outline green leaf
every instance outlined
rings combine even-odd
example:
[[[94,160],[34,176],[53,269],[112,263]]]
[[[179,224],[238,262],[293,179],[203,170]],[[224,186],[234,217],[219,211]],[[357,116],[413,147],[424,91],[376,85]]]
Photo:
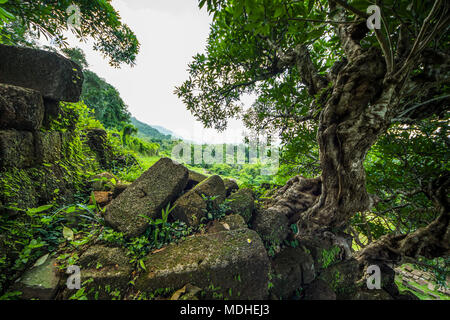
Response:
[[[37,208],[32,208],[27,210],[29,211],[26,211],[30,214],[35,214],[43,212],[48,210],[54,206],[51,204],[47,205],[44,205]]]
[[[94,193],[93,191],[91,194],[92,205],[93,204],[95,208],[97,205],[97,204]]]
[[[37,260],[33,266],[33,267],[37,267],[41,265],[46,262],[46,261],[49,256],[49,254],[47,254],[43,256]]]
[[[71,241],[74,239],[74,235],[73,231],[69,228],[65,226],[63,228],[63,236],[66,240]]]
[[[277,18],[283,15],[284,13],[284,7],[278,7],[275,9],[274,18]]]

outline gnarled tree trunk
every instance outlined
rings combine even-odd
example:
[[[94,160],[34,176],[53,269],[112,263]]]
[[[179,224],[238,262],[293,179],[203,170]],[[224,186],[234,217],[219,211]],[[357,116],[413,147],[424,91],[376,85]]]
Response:
[[[350,258],[348,243],[343,233],[354,213],[367,211],[373,205],[366,189],[366,177],[363,164],[368,151],[381,135],[387,131],[394,117],[404,112],[401,105],[403,99],[420,87],[426,97],[432,87],[421,87],[420,81],[409,74],[412,67],[411,56],[402,60],[404,64],[395,69],[391,57],[386,57],[386,51],[375,48],[363,50],[359,42],[368,31],[365,24],[339,25],[337,29],[347,60],[325,81],[316,73],[306,49],[303,45],[280,61],[287,64],[293,58],[311,95],[321,94],[319,101],[324,101],[320,116],[317,138],[319,146],[322,174],[320,179],[300,179],[295,187],[289,186],[285,191],[300,190],[307,185],[316,184],[316,188],[308,187],[317,192],[306,194],[298,193],[298,199],[291,198],[289,191],[284,200],[278,200],[275,206],[289,217],[298,221],[298,232],[296,236],[300,241],[309,241],[313,239],[332,239],[346,251],[344,257]],[[450,250],[449,214],[450,210],[447,192],[450,182],[447,174],[430,187],[430,196],[440,213],[440,217],[426,227],[406,235],[386,235],[356,254],[356,261],[362,270],[370,264],[377,263],[383,268],[390,270],[390,283],[384,286],[391,295],[399,295],[393,281],[391,266],[404,262],[406,258],[414,258],[419,255],[432,258],[448,254]],[[427,112],[422,108],[417,114],[422,118]],[[306,203],[313,203],[308,209],[300,206]],[[418,52],[414,57],[418,61],[423,58]],[[337,20],[343,17],[338,14],[332,19]],[[316,194],[320,189],[320,197]]]

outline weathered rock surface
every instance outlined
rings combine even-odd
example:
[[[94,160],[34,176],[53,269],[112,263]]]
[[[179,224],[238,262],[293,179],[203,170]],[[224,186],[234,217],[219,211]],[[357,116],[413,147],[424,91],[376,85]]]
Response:
[[[246,189],[241,189],[232,194],[227,198],[230,202],[228,204],[230,208],[229,212],[232,213],[241,215],[244,219],[247,224],[251,220],[254,208],[254,200],[253,193],[251,189],[245,188]]]
[[[13,129],[29,131],[33,131],[37,130],[41,127],[44,116],[44,104],[43,99],[39,92],[32,90],[10,85],[0,84],[0,129]]]
[[[122,192],[126,190],[126,188],[131,184],[125,183],[119,183],[115,185],[113,189],[113,199],[117,198]]]
[[[175,207],[172,213],[173,218],[184,222],[190,226],[196,226],[200,224],[203,217],[205,217],[205,212],[207,208],[207,204],[202,196],[209,197],[216,197],[212,204],[217,206],[224,201],[226,194],[225,187],[222,179],[217,174],[206,179],[182,196],[174,203]]]
[[[189,170],[189,174],[188,181],[186,188],[186,190],[190,190],[204,180],[208,178],[207,176],[200,173],[196,172],[192,170]]]
[[[206,232],[209,233],[215,233],[225,231],[247,228],[247,226],[243,218],[239,215],[229,215],[219,220],[214,220],[208,223],[206,227]]]
[[[229,197],[233,192],[238,190],[239,189],[238,185],[236,181],[232,179],[223,179],[226,190],[226,196]]]
[[[199,300],[200,295],[201,293],[201,289],[197,287],[190,284],[188,284],[184,287],[185,289],[185,291],[184,292],[178,300]]]
[[[44,263],[38,266],[32,268],[24,273],[18,281],[11,286],[10,291],[18,291],[22,292],[21,299],[30,300],[28,299],[50,300],[54,298],[56,294],[60,280],[56,265],[56,259],[47,257]]]
[[[25,168],[34,165],[37,161],[35,154],[35,146],[33,134],[27,131],[3,130],[0,133],[0,167],[8,167]]]
[[[313,257],[316,269],[319,273],[323,269],[341,260],[344,260],[346,256],[346,251],[351,245],[351,238],[349,238],[344,234],[334,234],[326,232],[320,236],[314,235],[307,237],[302,237],[301,241],[301,245],[308,249]],[[350,258],[351,255],[346,258]]]
[[[230,214],[232,215],[225,216],[224,218],[220,219],[220,221],[225,223],[229,226],[231,230],[242,228],[248,228],[248,227],[243,218],[242,217],[242,216],[234,214]]]
[[[311,284],[306,287],[305,291],[305,295],[304,299],[307,300],[336,300],[336,295],[333,290],[329,287],[327,283],[322,280],[318,279],[315,279]]]
[[[81,283],[92,278],[93,281],[85,284],[85,291],[90,299],[112,299],[114,291],[118,290],[122,293],[127,287],[130,280],[133,269],[126,254],[126,250],[122,248],[113,248],[100,245],[96,245],[91,247],[81,255],[79,262],[81,266]]]
[[[207,209],[207,205],[206,201],[202,197],[202,196],[192,190],[182,196],[175,202],[175,206],[171,214],[173,219],[182,221],[189,226],[198,226],[202,222],[201,220],[205,217],[205,213]]]
[[[106,207],[105,219],[107,223],[117,230],[123,232],[126,236],[131,237],[137,236],[143,233],[148,225],[148,221],[139,215],[145,215],[151,218],[156,218],[161,216],[161,211],[169,202],[173,203],[174,201],[186,185],[188,177],[188,170],[180,164],[174,162],[168,158],[162,158],[144,173],[115,199]]]
[[[225,200],[226,194],[225,187],[223,181],[220,176],[214,175],[206,179],[196,186],[193,190],[195,193],[203,195],[209,197],[216,197],[215,202],[217,203],[221,203]]]
[[[72,61],[56,53],[23,47],[0,45],[0,83],[10,84],[39,91],[43,97],[58,101],[77,102],[80,98],[83,81],[83,76],[81,67]]]
[[[44,103],[45,112],[44,114],[43,127],[47,129],[49,129],[51,125],[51,121],[56,118],[63,113],[61,108],[60,105],[60,101],[59,101],[46,98],[43,99]]]
[[[297,247],[297,248],[288,247],[275,256],[272,262],[272,280],[273,286],[272,291],[278,298],[287,299],[293,296],[296,289],[298,289],[304,285],[312,282],[315,278],[314,262],[311,256],[302,249]]]
[[[271,243],[275,245],[279,245],[287,238],[289,230],[289,221],[287,217],[282,213],[278,212],[275,208],[270,208],[268,209],[256,210],[252,224],[252,228],[260,235],[263,240]]]
[[[38,138],[37,141],[37,150],[38,158],[42,159],[43,162],[49,163],[53,163],[61,159],[62,147],[62,140],[61,133],[56,131],[51,131],[47,132],[40,132],[36,134]]]
[[[136,282],[136,288],[142,292],[151,292],[160,288],[178,289],[189,283],[190,284],[202,288],[207,298],[216,297],[231,299],[263,299],[267,297],[269,262],[264,246],[258,235],[253,231],[247,228],[190,237],[179,245],[172,244],[162,251],[148,256],[146,262],[147,272],[141,275]]]

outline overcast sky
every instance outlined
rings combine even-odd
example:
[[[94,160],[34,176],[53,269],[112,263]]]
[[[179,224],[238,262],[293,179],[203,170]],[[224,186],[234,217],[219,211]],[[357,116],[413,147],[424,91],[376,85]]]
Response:
[[[73,37],[69,36],[69,45],[74,46],[79,46],[86,52],[89,68],[117,88],[132,114],[139,120],[152,125],[160,125],[187,139],[200,142],[217,143],[225,142],[232,143],[241,142],[243,129],[241,121],[231,121],[229,128],[225,133],[218,133],[213,129],[205,130],[200,122],[197,122],[179,98],[173,94],[175,86],[179,86],[188,78],[187,67],[192,58],[196,54],[204,51],[209,31],[209,26],[212,20],[205,10],[200,11],[197,0],[113,0],[112,4],[119,12],[123,22],[129,25],[136,35],[141,44],[141,48],[135,68],[124,65],[118,70],[108,65],[108,59],[92,49],[92,42],[80,43]]]

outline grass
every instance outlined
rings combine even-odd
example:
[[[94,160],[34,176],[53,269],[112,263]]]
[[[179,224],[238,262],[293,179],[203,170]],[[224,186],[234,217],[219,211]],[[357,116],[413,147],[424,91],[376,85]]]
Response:
[[[121,181],[133,182],[134,181],[144,172],[147,170],[158,161],[161,157],[159,156],[145,156],[138,154],[136,155],[137,159],[140,165],[140,169],[138,165],[133,167],[129,170],[116,173],[116,174]]]
[[[138,178],[141,174],[147,170],[152,166],[159,160],[160,160],[162,156],[144,156],[140,154],[136,154],[137,159],[141,167],[141,168],[137,167],[137,166],[132,169],[126,172],[122,172],[116,174],[122,181],[132,182]],[[213,174],[207,173],[205,169],[193,166],[187,165],[189,164],[184,164],[188,169],[207,176],[211,176]],[[220,175],[224,180],[225,178],[234,179],[240,186],[243,182],[237,178],[232,176]]]
[[[153,156],[149,157],[145,156],[139,156],[139,161],[143,171],[145,171],[149,169],[152,166],[160,159],[161,159],[161,156]]]
[[[205,169],[189,165],[190,164],[184,164],[189,170],[202,174],[206,176],[208,176],[210,175],[206,173]]]

